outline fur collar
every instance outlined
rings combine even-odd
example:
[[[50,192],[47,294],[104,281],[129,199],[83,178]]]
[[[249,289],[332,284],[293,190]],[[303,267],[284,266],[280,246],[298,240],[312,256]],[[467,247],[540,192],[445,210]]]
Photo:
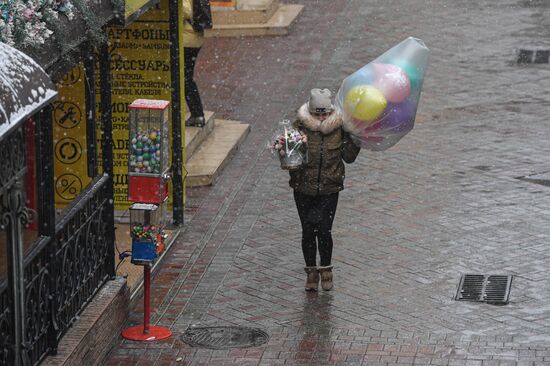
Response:
[[[299,108],[297,115],[298,119],[302,122],[304,127],[312,131],[318,131],[325,135],[329,134],[335,130],[341,127],[343,123],[339,115],[334,110],[329,116],[329,117],[322,122],[315,118],[309,111],[306,103]]]

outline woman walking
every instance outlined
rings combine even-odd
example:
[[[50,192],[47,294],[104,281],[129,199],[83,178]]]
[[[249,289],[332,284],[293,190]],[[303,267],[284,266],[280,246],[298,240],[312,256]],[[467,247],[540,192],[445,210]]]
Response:
[[[342,129],[342,117],[335,111],[331,100],[332,96],[329,89],[311,89],[309,101],[299,108],[294,126],[303,135],[307,136],[308,156],[308,162],[294,170],[290,170],[290,185],[294,191],[294,197],[302,227],[302,249],[306,267],[307,278],[305,287],[305,291],[317,291],[320,279],[322,289],[329,292],[333,287],[332,260],[333,241],[331,232],[338,201],[339,192],[344,189],[345,168],[343,162],[350,163],[354,162],[360,150],[353,142],[348,133]],[[320,257],[319,267],[317,263],[317,250]]]

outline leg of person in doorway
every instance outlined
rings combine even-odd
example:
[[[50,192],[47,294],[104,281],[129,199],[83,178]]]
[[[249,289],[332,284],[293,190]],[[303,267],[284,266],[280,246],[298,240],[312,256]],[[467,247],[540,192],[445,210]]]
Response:
[[[191,116],[186,122],[186,126],[192,126],[203,127],[205,123],[203,107],[198,88],[194,78],[194,71],[197,58],[201,48],[186,48],[184,50],[184,76],[185,98],[187,105],[189,108]]]

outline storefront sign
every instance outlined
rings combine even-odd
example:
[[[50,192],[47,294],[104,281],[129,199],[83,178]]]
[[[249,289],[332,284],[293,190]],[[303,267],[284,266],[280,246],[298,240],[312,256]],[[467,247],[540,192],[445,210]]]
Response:
[[[127,201],[128,189],[127,179],[128,169],[128,121],[129,115],[128,106],[136,99],[157,99],[171,101],[170,52],[168,10],[168,1],[161,1],[160,7],[150,10],[129,26],[124,28],[109,28],[107,32],[112,45],[111,54],[113,141],[114,185],[115,205],[116,209],[127,209],[131,203]]]

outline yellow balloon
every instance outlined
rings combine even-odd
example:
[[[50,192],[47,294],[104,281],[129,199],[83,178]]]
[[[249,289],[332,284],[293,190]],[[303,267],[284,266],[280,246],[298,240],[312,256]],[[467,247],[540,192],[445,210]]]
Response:
[[[346,111],[354,118],[366,122],[372,122],[381,115],[387,105],[387,101],[386,99],[380,90],[373,86],[367,85],[358,85],[349,90],[345,97],[344,104]]]

